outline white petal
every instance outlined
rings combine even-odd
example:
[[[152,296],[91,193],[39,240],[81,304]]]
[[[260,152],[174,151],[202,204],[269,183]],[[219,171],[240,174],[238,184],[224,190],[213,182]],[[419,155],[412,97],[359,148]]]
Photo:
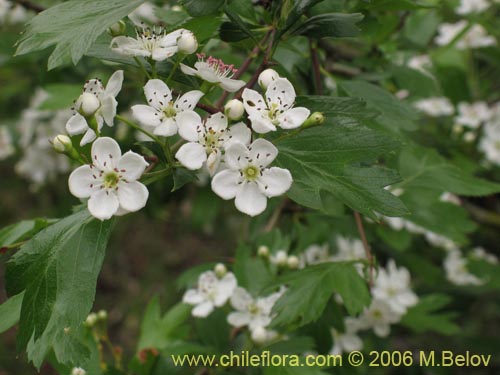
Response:
[[[226,137],[226,141],[224,143],[224,147],[226,149],[236,142],[246,145],[250,143],[252,134],[250,129],[242,122],[240,122],[230,127],[228,133],[229,137]]]
[[[263,97],[256,91],[251,89],[245,88],[243,92],[242,96],[244,107],[246,111],[249,116],[255,115],[256,116],[260,116],[263,112],[267,110],[267,106],[265,102]]]
[[[197,104],[200,99],[204,94],[202,91],[197,90],[193,90],[186,93],[177,99],[176,103],[175,104],[175,108],[181,111],[192,110],[196,107]]]
[[[229,272],[218,282],[217,289],[217,293],[215,298],[214,305],[219,307],[225,304],[230,297],[237,285],[236,279],[233,273]]]
[[[96,134],[93,129],[88,128],[86,132],[82,138],[80,142],[80,146],[83,146],[94,141],[96,138]]]
[[[260,189],[266,196],[271,197],[278,196],[283,194],[288,191],[291,186],[293,180],[290,172],[286,169],[275,167],[271,167],[273,168],[263,170],[261,175],[258,180]]]
[[[246,82],[242,80],[237,80],[226,78],[220,78],[220,87],[226,91],[231,92],[235,92],[239,90],[243,87],[245,86]]]
[[[296,107],[284,112],[278,119],[280,128],[281,127],[284,129],[291,129],[295,128],[300,127],[309,116],[311,111],[306,108],[300,107]]]
[[[176,46],[177,44],[177,40],[186,29],[181,28],[174,31],[164,36],[160,39],[159,44],[162,47],[169,47]]]
[[[153,107],[158,109],[163,108],[172,100],[172,95],[170,90],[166,84],[161,80],[157,79],[153,79],[148,81],[144,87],[144,93],[149,105]]]
[[[135,181],[130,182],[120,182],[118,186],[118,199],[121,207],[128,211],[133,212],[137,211],[143,208],[146,204],[148,197],[149,193],[146,187],[142,183]]]
[[[118,144],[114,139],[107,137],[101,137],[94,142],[91,149],[92,161],[99,169],[104,170],[109,170],[113,169],[118,162],[121,157],[121,152],[120,148]]]
[[[261,192],[256,183],[243,183],[241,189],[237,191],[235,202],[236,208],[240,211],[250,216],[255,216],[260,214],[266,209],[267,203],[267,197]]]
[[[199,140],[198,133],[197,129],[202,126],[202,120],[200,116],[196,112],[192,111],[183,111],[185,112],[178,113],[175,118],[177,125],[179,129],[179,135],[184,139],[190,142],[196,142]]]
[[[205,299],[203,295],[202,295],[195,289],[189,289],[191,290],[187,290],[183,297],[182,302],[188,304],[194,305],[202,303]]]
[[[265,134],[272,131],[276,131],[276,126],[272,124],[272,123],[269,119],[257,114],[258,115],[253,115],[248,118],[251,122],[252,129],[257,133],[261,134]]]
[[[108,82],[105,90],[105,94],[114,97],[116,97],[120,91],[121,90],[124,77],[122,69],[113,73]]]
[[[212,129],[216,131],[226,130],[227,126],[227,119],[225,115],[219,112],[209,116],[206,120],[205,124],[205,128],[208,129]]]
[[[227,316],[227,320],[229,324],[235,327],[241,327],[245,326],[249,324],[251,318],[249,313],[245,312],[232,312]]]
[[[113,96],[106,96],[102,101],[100,110],[99,110],[108,126],[113,126],[113,122],[114,118],[116,115],[116,109],[118,104],[116,100]]]
[[[74,170],[69,177],[68,183],[71,194],[78,198],[87,198],[91,196],[92,192],[96,189],[95,184],[96,180],[93,176],[93,171],[89,165],[83,165]]]
[[[180,65],[181,71],[185,74],[190,75],[192,76],[197,75],[198,71],[197,70],[190,67],[186,65],[181,63]]]
[[[169,118],[165,117],[156,128],[155,128],[153,133],[156,135],[163,136],[172,136],[176,134],[178,129],[176,121],[173,118]]]
[[[253,303],[254,301],[252,297],[245,289],[241,287],[237,287],[234,291],[232,296],[231,297],[231,304],[234,309],[241,311],[245,311],[247,310],[249,305]]]
[[[190,142],[181,146],[181,147],[177,152],[175,156],[179,161],[182,165],[191,170],[196,170],[201,168],[203,164],[207,159],[207,155],[204,147],[198,143],[194,142]]]
[[[71,117],[66,124],[66,131],[67,131],[69,135],[75,135],[84,133],[88,128],[88,125],[86,120],[83,116],[78,113],[77,113]]]
[[[378,337],[386,337],[389,335],[390,331],[390,325],[386,323],[379,323],[375,325],[374,326],[373,328],[375,333]]]
[[[172,56],[178,51],[178,47],[177,46],[173,46],[171,47],[159,47],[155,48],[152,52],[152,59],[156,61],[162,61]]]
[[[210,175],[211,176],[213,176],[217,170],[220,165],[221,159],[221,153],[219,150],[215,150],[208,155],[207,160],[207,168]]]
[[[192,315],[196,317],[205,317],[209,315],[214,309],[214,304],[210,301],[206,301],[196,306],[192,311]]]
[[[111,42],[111,46],[112,50],[116,52],[121,54],[143,56],[149,56],[150,52],[145,50],[143,44],[139,41],[133,38],[124,36],[119,36],[114,38]]]
[[[259,315],[253,317],[249,324],[249,329],[253,331],[254,330],[258,328],[266,327],[271,323],[272,319],[268,316]]]
[[[269,108],[273,104],[278,105],[278,108],[286,110],[290,109],[293,105],[296,97],[295,91],[292,84],[285,78],[279,78],[271,83],[266,91],[266,97]]]
[[[221,171],[216,174],[212,180],[211,185],[212,189],[217,195],[226,200],[233,199],[236,195],[241,186],[239,183],[241,178],[239,172],[237,171],[227,169]]]
[[[249,147],[250,152],[249,155],[251,160],[255,163],[262,167],[266,167],[275,159],[278,154],[278,149],[270,142],[262,138],[261,138],[254,141]]]
[[[104,189],[96,192],[92,194],[88,202],[88,208],[91,214],[95,217],[101,220],[106,220],[111,218],[117,211],[119,206],[119,202],[117,196],[113,192],[109,193]]]
[[[161,123],[160,119],[161,119],[156,109],[150,106],[144,105],[135,105],[131,107],[132,113],[135,119],[143,125],[149,126],[153,126],[157,127]]]
[[[225,158],[224,157],[225,162],[229,168],[235,170],[239,170],[245,168],[248,164],[247,158],[249,154],[248,148],[244,145],[240,143],[234,142],[231,146],[226,149]]]
[[[138,180],[143,174],[145,169],[148,165],[143,156],[131,151],[129,151],[123,155],[118,162],[117,168],[120,170],[120,174],[128,181]]]

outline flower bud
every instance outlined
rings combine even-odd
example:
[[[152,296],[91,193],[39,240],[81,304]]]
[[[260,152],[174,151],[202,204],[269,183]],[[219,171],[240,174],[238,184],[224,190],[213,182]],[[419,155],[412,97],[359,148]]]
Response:
[[[76,367],[72,369],[71,374],[72,375],[85,375],[88,373],[85,370],[79,367]]]
[[[180,35],[180,36],[177,41],[178,50],[180,53],[187,54],[191,54],[195,52],[198,48],[198,44],[197,40],[195,36],[191,31],[187,30]]]
[[[265,343],[267,340],[267,332],[265,328],[261,327],[256,327],[253,331],[252,329],[251,336],[252,340],[256,343],[261,344]]]
[[[287,257],[287,264],[290,269],[296,269],[299,267],[300,263],[300,261],[298,257],[294,255]]]
[[[90,313],[87,317],[85,323],[86,326],[90,328],[91,328],[96,324],[98,319],[97,314],[93,313]]]
[[[262,89],[266,90],[269,85],[274,81],[279,78],[279,75],[275,70],[271,69],[267,69],[260,73],[260,74],[258,78],[258,83]]]
[[[70,153],[73,148],[72,142],[70,138],[68,136],[60,134],[60,135],[55,136],[52,142],[54,150],[59,153]]]
[[[106,311],[104,310],[100,310],[97,314],[97,318],[100,320],[107,320],[108,315]]]
[[[221,263],[219,263],[214,267],[214,271],[217,276],[217,277],[221,278],[226,275],[227,271],[227,269],[225,265]]]
[[[476,134],[473,132],[468,132],[464,134],[464,141],[468,143],[471,143],[475,141],[476,139]]]
[[[258,247],[258,251],[257,252],[259,257],[267,258],[269,255],[269,248],[267,246],[263,245],[262,245]]]
[[[287,264],[287,261],[288,257],[286,251],[282,250],[279,250],[276,254],[274,258],[274,263],[278,265],[279,266],[283,266]]]
[[[235,121],[240,119],[243,115],[244,111],[244,107],[242,102],[241,101],[236,99],[232,99],[226,104],[224,108],[226,116],[231,120]]]
[[[108,33],[113,37],[121,36],[126,34],[126,25],[124,21],[122,20],[119,21],[108,28]]]
[[[314,113],[310,115],[308,119],[303,123],[302,127],[305,128],[311,127],[318,126],[323,124],[325,120],[325,116],[320,112],[314,112]]]
[[[84,117],[89,117],[95,114],[95,112],[99,109],[100,105],[100,102],[98,98],[94,95],[90,93],[84,93],[79,97],[78,101],[80,102],[80,106],[78,109],[81,115],[86,116]]]

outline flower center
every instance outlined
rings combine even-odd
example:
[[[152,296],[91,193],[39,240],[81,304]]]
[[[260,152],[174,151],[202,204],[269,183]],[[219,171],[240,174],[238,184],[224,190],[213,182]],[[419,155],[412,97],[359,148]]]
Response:
[[[278,104],[274,103],[272,103],[270,107],[268,112],[268,116],[271,121],[274,124],[272,125],[277,125],[279,124],[279,120],[277,119],[278,115],[283,111],[279,111],[279,108]]]
[[[247,181],[254,181],[258,176],[260,171],[257,167],[253,166],[247,166],[242,172]]]
[[[259,313],[260,311],[259,307],[254,303],[251,303],[248,308],[250,314],[255,315]]]
[[[499,151],[500,151],[500,141],[496,141],[494,144],[495,149]]]
[[[147,51],[152,52],[157,46],[158,41],[165,35],[165,31],[160,27],[157,31],[156,28],[151,29],[147,27],[142,29],[142,32],[138,29],[136,30],[138,39],[142,41],[144,47]]]
[[[172,118],[176,116],[177,112],[172,101],[171,100],[163,110],[164,115],[168,118]]]
[[[379,310],[374,310],[373,313],[373,317],[376,319],[381,319],[383,315],[381,311]]]
[[[114,189],[118,184],[120,180],[120,178],[119,174],[114,171],[113,171],[106,173],[103,179],[104,187],[107,189]]]

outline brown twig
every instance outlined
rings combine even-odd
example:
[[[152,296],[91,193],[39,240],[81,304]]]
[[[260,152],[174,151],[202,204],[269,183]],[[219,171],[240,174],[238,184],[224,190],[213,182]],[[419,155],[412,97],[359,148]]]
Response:
[[[215,107],[206,104],[200,103],[199,102],[196,106],[196,107],[201,109],[207,112],[208,113],[213,114],[219,112],[219,109]]]
[[[354,211],[354,216],[356,221],[357,227],[365,252],[369,265],[369,283],[370,289],[373,285],[373,279],[374,261],[368,241],[367,241],[364,227],[361,216],[357,211]]]
[[[45,8],[37,4],[32,3],[31,1],[25,0],[14,0],[14,2],[20,5],[29,10],[31,10],[37,13],[43,12],[45,9]]]
[[[271,231],[276,225],[277,224],[281,214],[283,210],[288,202],[288,198],[284,198],[281,202],[276,208],[269,220],[264,229],[264,232],[267,233]]]
[[[317,94],[322,95],[323,95],[323,87],[321,77],[321,69],[318,55],[318,51],[316,46],[316,42],[311,39],[309,41],[310,46],[310,50],[313,66],[313,70],[315,81]]]

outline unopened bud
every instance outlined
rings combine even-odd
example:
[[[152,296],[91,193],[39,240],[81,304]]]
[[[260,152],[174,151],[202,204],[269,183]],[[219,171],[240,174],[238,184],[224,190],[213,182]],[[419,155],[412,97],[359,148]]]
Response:
[[[256,328],[252,330],[251,335],[252,340],[256,343],[261,344],[265,343],[267,340],[267,332],[265,328],[261,327],[256,327]]]
[[[267,88],[271,83],[279,78],[279,75],[275,70],[271,69],[267,69],[260,73],[260,74],[258,78],[258,83],[261,88],[265,90],[267,89]]]
[[[287,261],[288,257],[286,251],[282,250],[279,250],[276,254],[274,258],[274,263],[278,265],[279,266],[283,266],[287,264]]]
[[[307,120],[303,123],[302,128],[307,128],[321,125],[323,124],[325,120],[325,116],[320,112],[315,112],[309,116]]]
[[[287,264],[290,269],[296,269],[299,267],[300,263],[300,261],[298,257],[294,255],[287,257]]]
[[[259,245],[257,252],[259,257],[267,258],[269,255],[269,248],[267,246],[263,245],[261,245],[260,247]]]
[[[235,121],[240,119],[243,115],[244,111],[244,107],[243,103],[239,100],[235,99],[232,99],[226,104],[224,108],[226,116],[231,120]]]
[[[106,311],[104,310],[100,310],[97,314],[98,319],[101,320],[107,320],[108,315]]]
[[[80,106],[78,109],[81,115],[86,116],[84,117],[89,117],[95,114],[95,112],[99,109],[100,105],[100,101],[99,100],[94,94],[88,93],[84,93],[79,97],[78,101],[80,102]]]
[[[73,148],[72,142],[70,138],[68,136],[60,134],[60,135],[55,136],[52,142],[54,150],[59,153],[70,153]]]
[[[109,34],[113,37],[121,36],[126,34],[126,25],[124,21],[122,20],[119,21],[108,28],[108,30]]]
[[[197,40],[195,36],[191,31],[187,30],[180,35],[180,36],[177,41],[178,50],[180,53],[187,54],[191,54],[195,52],[198,48],[198,44]]]
[[[85,323],[85,325],[91,328],[95,325],[98,319],[97,314],[93,313],[90,313],[87,317]]]
[[[85,375],[88,373],[85,370],[79,367],[76,367],[72,369],[71,374],[72,375]]]
[[[474,132],[468,132],[464,134],[464,141],[468,143],[474,142],[475,141],[477,136],[476,135]]]
[[[217,277],[221,278],[226,275],[227,271],[227,269],[225,265],[221,263],[219,263],[214,267],[214,271],[217,276]]]

